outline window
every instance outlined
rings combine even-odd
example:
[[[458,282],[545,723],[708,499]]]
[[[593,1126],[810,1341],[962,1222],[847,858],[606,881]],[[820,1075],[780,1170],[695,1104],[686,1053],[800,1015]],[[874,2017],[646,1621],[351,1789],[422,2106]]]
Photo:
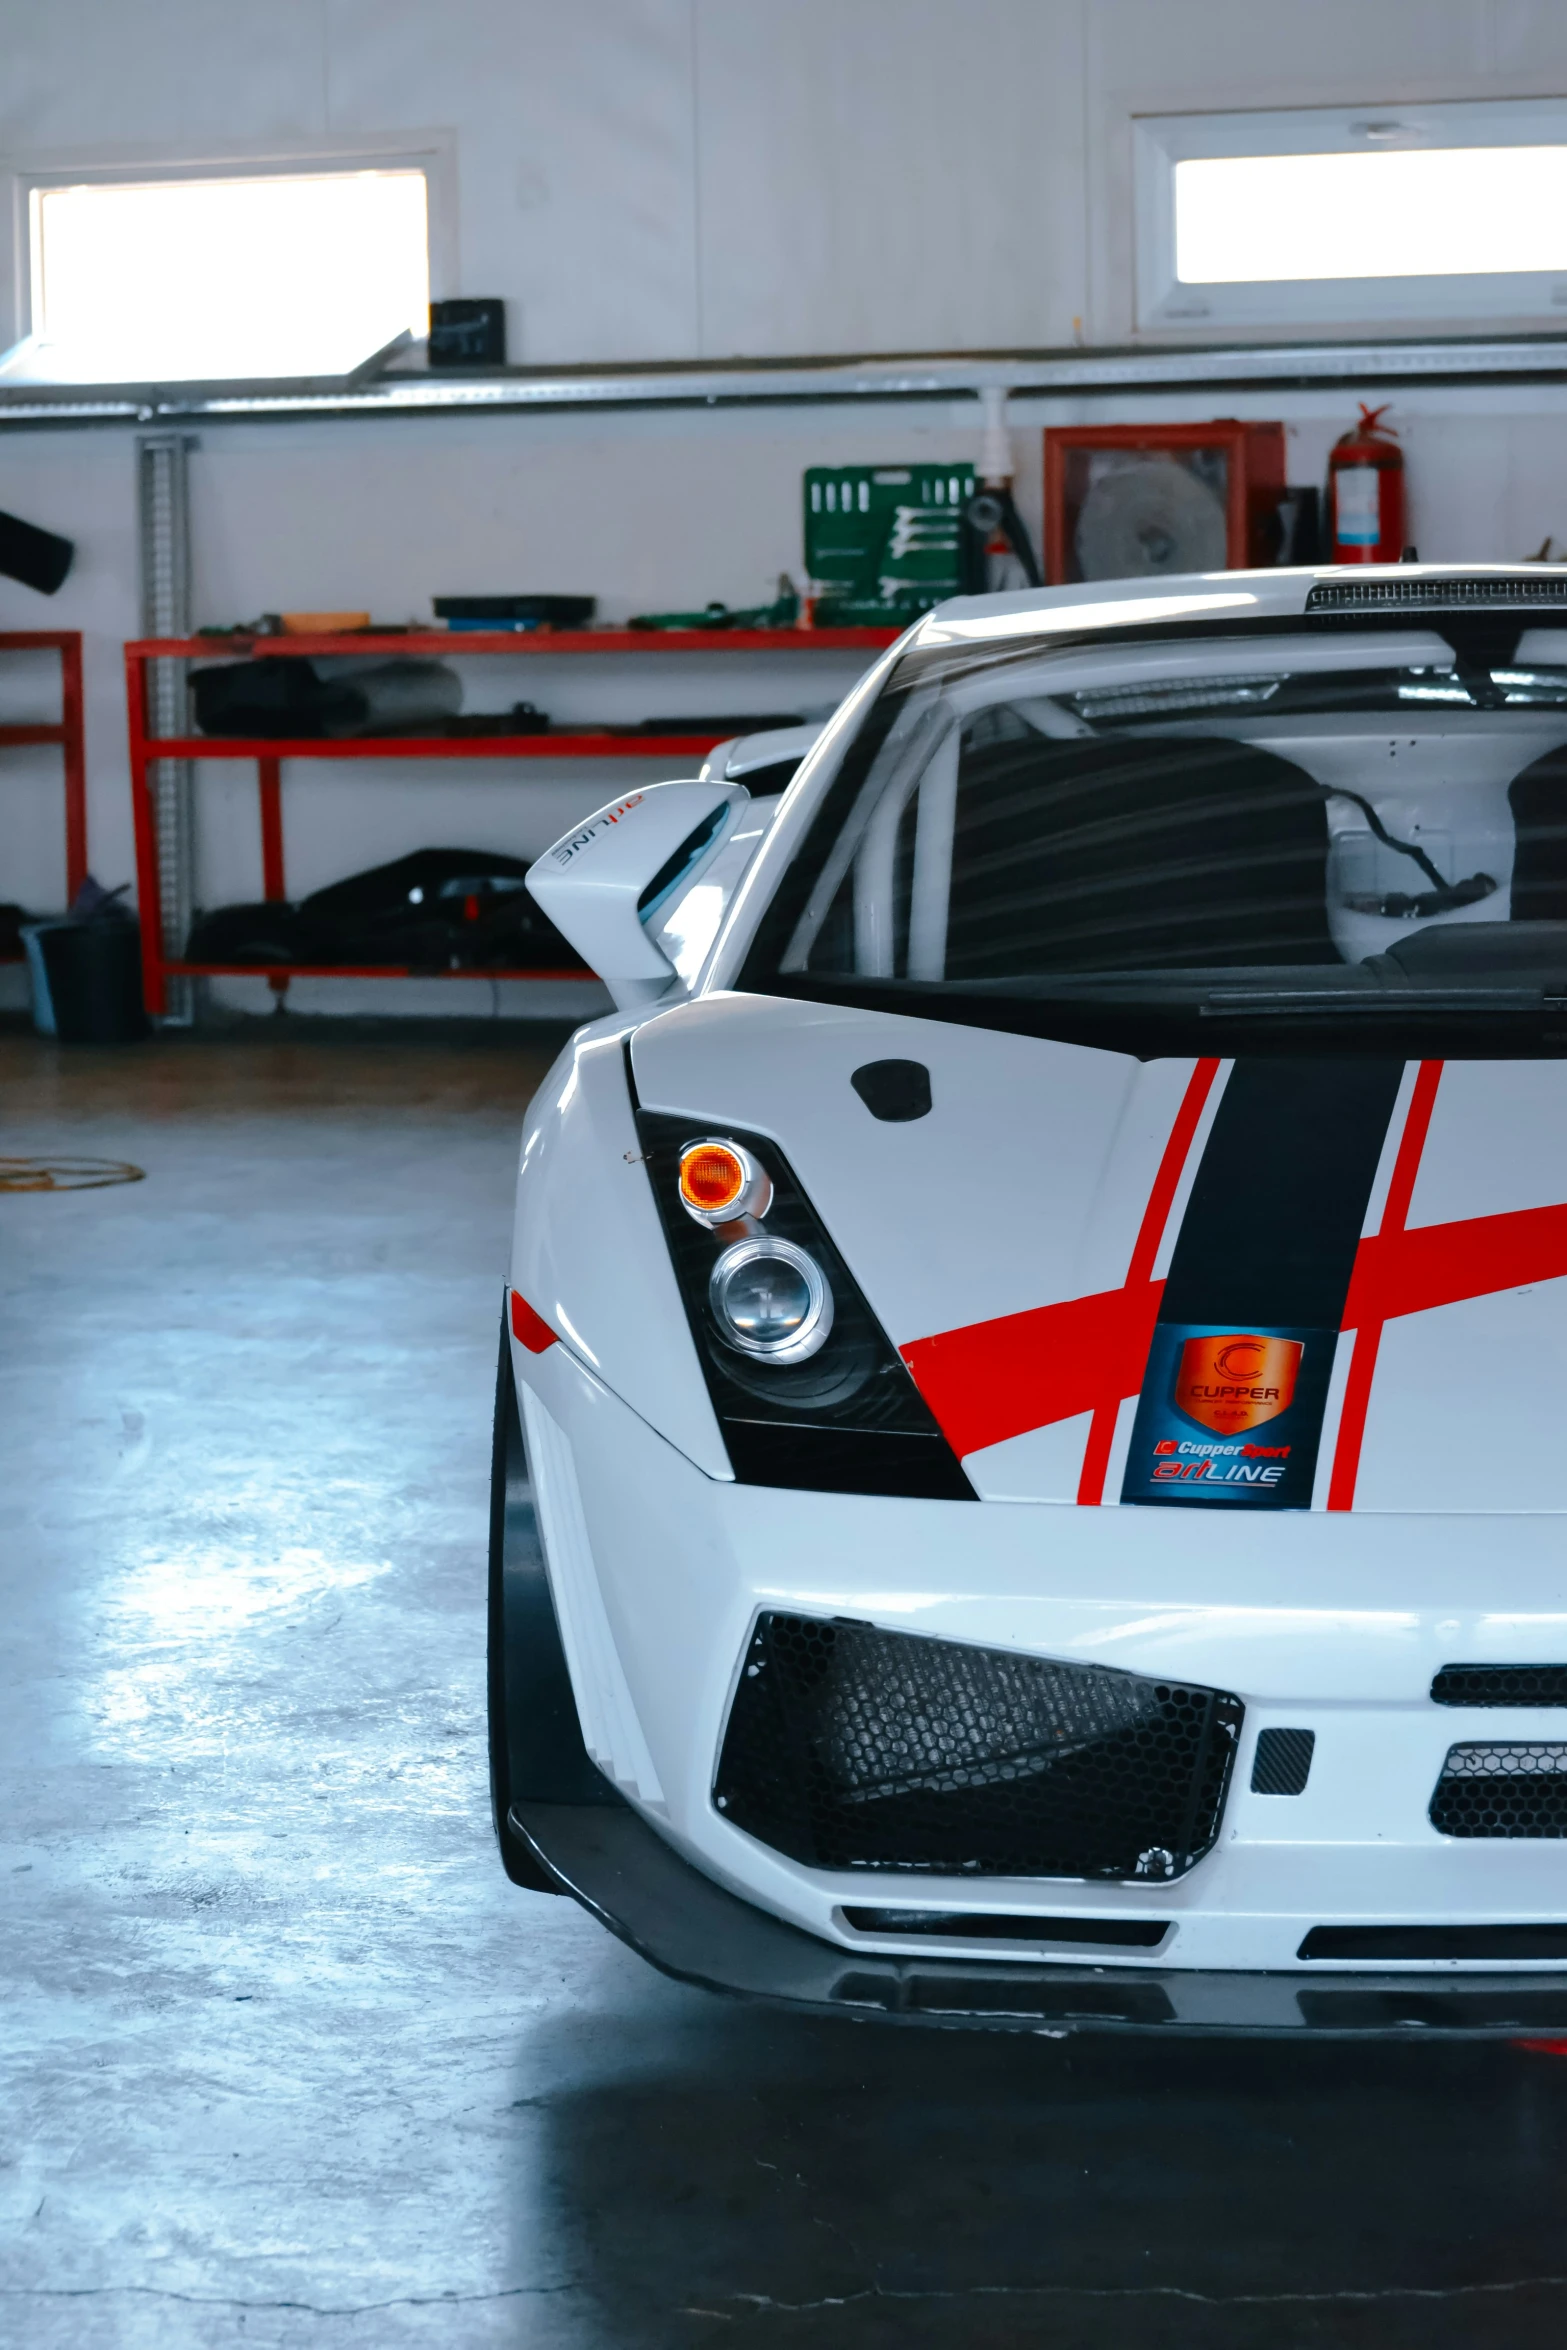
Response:
[[[426,331],[430,286],[427,174],[421,165],[389,167],[251,171],[242,176],[190,171],[132,180],[95,176],[34,181],[29,192],[31,342],[22,365],[34,381],[129,382],[343,374],[402,333]]]
[[[1559,318],[1567,303],[1567,101],[1465,102],[1429,107],[1145,118],[1137,124],[1137,322],[1141,328],[1436,325]]]

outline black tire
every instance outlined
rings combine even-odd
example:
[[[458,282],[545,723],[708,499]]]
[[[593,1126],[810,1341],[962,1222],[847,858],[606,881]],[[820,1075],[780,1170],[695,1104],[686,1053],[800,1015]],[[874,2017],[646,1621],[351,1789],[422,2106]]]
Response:
[[[558,1891],[511,1822],[512,1804],[529,1797],[547,1803],[598,1804],[619,1800],[585,1750],[548,1582],[504,1316],[499,1351],[492,1456],[488,1597],[488,1725],[492,1817],[503,1866],[512,1883],[536,1891]]]

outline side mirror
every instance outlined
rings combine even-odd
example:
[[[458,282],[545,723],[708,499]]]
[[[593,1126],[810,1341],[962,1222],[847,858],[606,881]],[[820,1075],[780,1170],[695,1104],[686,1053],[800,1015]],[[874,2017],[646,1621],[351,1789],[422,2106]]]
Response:
[[[605,983],[619,1008],[628,1009],[656,1000],[678,981],[675,970],[646,927],[677,889],[684,888],[724,841],[750,796],[743,786],[684,780],[652,786],[608,804],[563,836],[528,870],[526,886],[547,915]]]

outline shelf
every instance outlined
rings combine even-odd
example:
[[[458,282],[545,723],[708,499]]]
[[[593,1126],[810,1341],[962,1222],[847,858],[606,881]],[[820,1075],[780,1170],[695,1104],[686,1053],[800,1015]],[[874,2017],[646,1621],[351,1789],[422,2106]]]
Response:
[[[0,728],[0,747],[19,747],[35,745],[64,745],[69,738],[67,729],[59,724],[2,724]]]
[[[207,737],[149,739],[144,746],[147,757],[163,759],[267,759],[576,758],[702,757],[733,734],[712,733],[659,736],[614,732],[571,732],[563,731],[516,736],[371,736],[342,739],[278,739]]]
[[[633,630],[608,627],[583,630],[441,630],[342,634],[136,640],[126,645],[128,656],[189,659],[304,658],[360,657],[371,652],[388,658],[510,654],[522,656],[688,652],[867,653],[883,649],[902,632],[895,628]]]
[[[749,726],[742,716],[693,732],[571,728],[523,734],[389,734],[340,739],[238,736],[148,736],[149,665],[155,661],[245,661],[264,658],[537,656],[610,654],[660,657],[672,653],[851,653],[865,660],[897,640],[894,628],[651,631],[608,628],[570,631],[450,630],[375,631],[343,635],[140,639],[125,645],[128,726],[145,1003],[153,1018],[165,1014],[169,978],[260,977],[281,997],[294,978],[435,976],[562,980],[593,975],[560,971],[426,972],[399,965],[196,964],[166,953],[156,910],[164,905],[155,777],[160,764],[252,762],[256,765],[263,896],[270,903],[286,901],[282,777],[285,762],[610,760],[620,762],[658,761],[680,773]]]
[[[438,372],[395,367],[378,376],[311,387],[266,379],[218,384],[7,385],[0,388],[0,427],[51,424],[64,428],[185,419],[402,416],[450,412],[507,414],[564,409],[621,410],[650,406],[711,410],[762,405],[976,402],[987,387],[1046,398],[1185,391],[1231,394],[1238,387],[1343,387],[1392,384],[1562,383],[1567,375],[1567,342],[1558,331],[1509,335],[1161,344],[806,358]]]

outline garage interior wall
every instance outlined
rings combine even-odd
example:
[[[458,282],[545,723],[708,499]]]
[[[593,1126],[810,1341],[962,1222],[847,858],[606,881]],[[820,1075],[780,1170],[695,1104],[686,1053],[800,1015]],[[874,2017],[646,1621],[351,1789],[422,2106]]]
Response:
[[[435,291],[505,295],[512,357],[529,365],[1055,347],[1131,340],[1130,122],[1134,113],[1567,93],[1567,10],[1551,0],[972,0],[961,10],[921,0],[498,0],[274,0],[264,12],[230,0],[0,0],[0,168],[251,156],[279,144],[445,133],[454,143],[456,281]],[[639,609],[764,600],[780,568],[799,569],[799,477],[806,464],[973,455],[979,426],[973,403],[203,425],[192,467],[196,620],[223,622],[282,607],[373,606],[381,618],[426,617],[431,593],[512,588],[592,591],[609,620]],[[77,569],[52,601],[0,581],[0,628],[79,626],[86,639],[92,863],[111,885],[132,872],[120,643],[138,629],[133,432],[116,428],[0,432],[0,504],[78,539]],[[1399,390],[1416,543],[1430,559],[1515,559],[1567,531],[1567,391],[1548,386]],[[534,851],[629,772],[541,762],[524,785],[468,768],[289,770],[290,885],[298,891],[430,839]],[[780,671],[734,660],[570,675],[507,663],[474,675],[470,708],[530,696],[561,717],[780,706]],[[1290,478],[1320,480],[1330,440],[1355,414],[1347,394],[1272,392],[1015,402],[1020,505],[1039,527],[1039,427],[1047,421],[1282,414],[1292,428]],[[50,906],[62,895],[57,766],[46,752],[9,754],[0,781],[0,896]],[[252,769],[214,769],[200,784],[200,897],[208,904],[259,890]],[[834,699],[853,669],[817,656],[788,669],[782,707]],[[36,715],[46,672],[14,663],[0,677],[0,716]],[[377,1009],[427,1008],[471,993],[412,982],[367,988]],[[0,326],[15,325],[14,280],[0,280]]]

